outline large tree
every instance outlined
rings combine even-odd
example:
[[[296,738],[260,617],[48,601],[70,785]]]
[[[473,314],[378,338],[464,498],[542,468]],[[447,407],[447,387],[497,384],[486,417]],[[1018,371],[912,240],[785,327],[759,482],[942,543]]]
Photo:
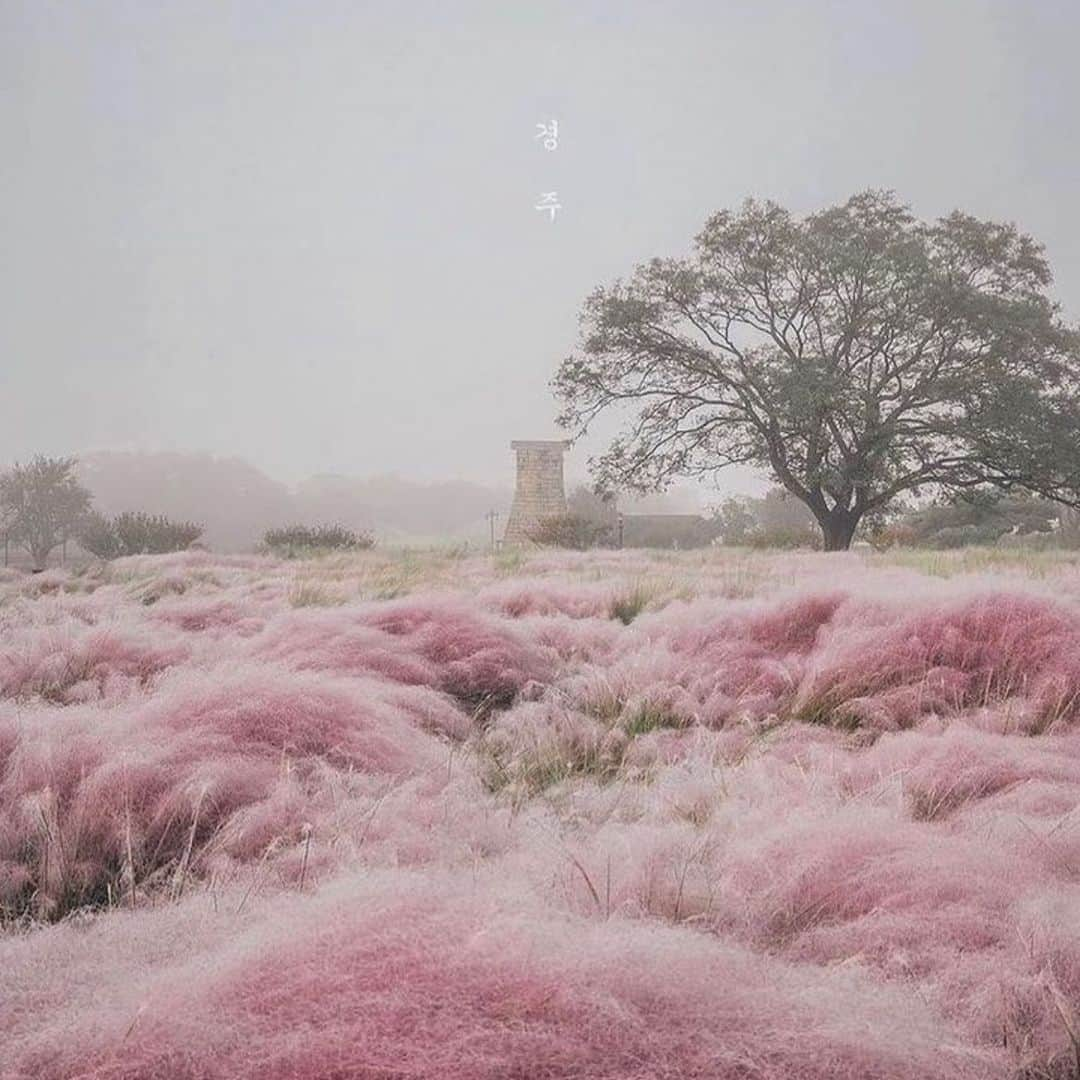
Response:
[[[49,458],[39,455],[26,464],[16,464],[0,477],[0,511],[8,523],[8,535],[30,553],[35,570],[44,569],[50,553],[74,531],[91,504],[91,493],[78,482],[75,474],[76,462],[75,458]]]
[[[708,475],[735,462],[762,468],[807,506],[820,526],[827,551],[845,549],[865,515],[880,511],[899,495],[928,488],[948,493],[986,486],[1024,488],[1075,505],[1080,489],[1080,340],[1047,293],[1052,277],[1041,246],[1013,226],[981,221],[959,211],[932,223],[920,221],[890,193],[870,191],[800,220],[775,203],[748,201],[738,213],[719,212],[707,222],[689,259],[655,259],[637,268],[630,280],[596,290],[584,304],[581,349],[562,363],[553,385],[565,406],[561,422],[580,435],[601,412],[621,412],[628,425],[592,467],[601,486],[661,490],[676,477]]]

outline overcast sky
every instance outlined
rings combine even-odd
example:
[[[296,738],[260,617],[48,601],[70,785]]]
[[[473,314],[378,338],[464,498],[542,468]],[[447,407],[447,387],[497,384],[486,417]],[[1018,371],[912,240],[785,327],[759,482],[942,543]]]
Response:
[[[554,435],[550,375],[573,346],[583,296],[652,255],[683,255],[707,215],[753,194],[806,213],[869,186],[894,188],[924,217],[961,207],[979,216],[1015,221],[1046,244],[1067,315],[1080,317],[1080,64],[1080,5],[1075,0],[778,2],[403,2],[0,1],[0,459],[105,448],[199,450],[245,457],[286,481],[320,471],[510,482],[510,440]],[[559,122],[559,148],[547,152],[533,135],[551,117]],[[553,222],[534,205],[552,190],[561,206]]]

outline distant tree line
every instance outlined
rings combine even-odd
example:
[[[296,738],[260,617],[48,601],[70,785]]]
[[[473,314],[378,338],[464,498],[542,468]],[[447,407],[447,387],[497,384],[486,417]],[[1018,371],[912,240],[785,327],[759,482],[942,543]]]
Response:
[[[882,546],[900,545],[939,549],[951,549],[974,545],[998,545],[1012,543],[1019,545],[1080,548],[1080,523],[1075,510],[1047,500],[1016,493],[982,492],[967,498],[960,498],[903,512],[881,528],[873,539]]]
[[[0,533],[4,543],[26,550],[36,571],[44,568],[55,549],[70,540],[92,555],[107,560],[129,555],[166,553],[189,549],[202,536],[202,525],[144,512],[125,512],[110,518],[92,509],[92,495],[75,477],[76,459],[38,456],[0,474]],[[957,493],[922,506],[892,505],[888,511],[864,516],[857,536],[878,547],[905,546],[941,549],[1005,543],[1080,548],[1080,512],[1050,499],[990,487]],[[720,544],[762,548],[822,548],[823,542],[818,520],[805,503],[780,486],[759,497],[730,497],[716,508],[706,525]],[[570,493],[567,513],[541,521],[531,537],[539,545],[580,550],[618,546],[620,515],[614,497],[582,486]],[[336,524],[295,524],[266,531],[262,547],[282,558],[305,557],[323,552],[368,550],[376,544],[372,534]]]
[[[1007,544],[1080,548],[1080,513],[1051,500],[1015,492],[1007,493],[994,489],[981,489],[919,506],[894,505],[889,512],[865,517],[855,538],[879,548],[901,546],[940,549]],[[803,502],[777,485],[760,496],[738,496],[723,500],[702,523],[718,544],[763,549],[793,549],[822,550],[823,540],[818,521]],[[540,521],[530,538],[541,546],[580,550],[617,546],[619,513],[614,497],[598,495],[583,485],[569,495],[567,513]]]
[[[92,509],[92,494],[78,479],[76,473],[77,460],[72,457],[51,458],[39,455],[24,464],[19,462],[0,475],[0,526],[5,544],[26,550],[35,571],[44,569],[53,550],[73,539],[87,552],[105,560],[135,554],[164,553],[187,549],[202,535],[202,526],[191,522],[176,522],[164,516],[137,512],[124,513],[110,519]]]
[[[1005,493],[995,490],[980,490],[917,507],[895,506],[890,514],[865,521],[857,537],[879,548],[898,546],[944,549],[1012,543],[1033,546],[1080,547],[1080,516],[1073,510],[1053,501],[1019,493]],[[761,548],[800,548],[821,549],[822,543],[816,520],[804,504],[782,488],[776,487],[759,497],[738,497],[726,499],[715,511],[719,539],[723,544]]]
[[[94,509],[92,494],[77,478],[77,458],[36,456],[27,463],[17,463],[0,475],[0,532],[6,552],[13,546],[29,554],[34,571],[44,570],[54,550],[72,540],[85,552],[104,560],[139,554],[161,554],[185,550],[197,543],[204,532],[201,524],[142,511],[128,511],[109,517]],[[357,551],[369,549],[376,543],[372,534],[336,524],[303,525],[297,524],[267,531],[263,537],[264,548],[281,557],[303,556],[328,551]]]
[[[103,511],[148,510],[182,521],[195,520],[207,526],[201,540],[220,552],[249,552],[261,545],[266,528],[293,523],[337,523],[360,532],[377,526],[379,534],[413,543],[423,537],[450,535],[475,527],[492,506],[509,505],[512,492],[460,481],[425,484],[393,476],[360,477],[321,475],[306,479],[294,487],[273,479],[243,459],[199,453],[133,452],[101,451],[79,456],[78,476],[94,493],[95,505]]]
[[[727,545],[766,548],[801,548],[820,549],[822,545],[821,533],[812,514],[804,504],[781,487],[774,487],[761,497],[732,497],[722,502],[714,512],[719,542]]]

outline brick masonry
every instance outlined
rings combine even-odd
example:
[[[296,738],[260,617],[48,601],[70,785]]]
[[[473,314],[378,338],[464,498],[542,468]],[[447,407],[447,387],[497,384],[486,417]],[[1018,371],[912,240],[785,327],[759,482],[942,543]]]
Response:
[[[504,544],[511,545],[529,544],[534,529],[543,519],[565,514],[567,510],[563,474],[563,459],[570,442],[564,440],[547,441],[512,441],[511,447],[517,454],[517,473],[514,500],[504,536]]]

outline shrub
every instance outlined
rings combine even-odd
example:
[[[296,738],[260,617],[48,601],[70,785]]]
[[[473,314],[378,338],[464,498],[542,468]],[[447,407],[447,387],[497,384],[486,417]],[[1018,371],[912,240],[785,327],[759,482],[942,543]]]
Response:
[[[1042,538],[1043,542],[1054,537],[1054,529],[1062,513],[1062,509],[1047,501],[1024,495],[977,492],[955,500],[930,505],[907,513],[893,527],[895,542],[943,550],[956,549],[971,545],[992,545],[1008,537]]]
[[[93,555],[104,560],[110,560],[123,554],[119,539],[110,520],[98,512],[89,512],[80,523],[76,537],[80,546]]]
[[[328,524],[313,526],[296,524],[269,530],[264,534],[263,543],[274,554],[288,559],[319,551],[348,551],[369,550],[375,546],[375,539],[370,532],[356,532],[340,525]]]
[[[575,514],[568,513],[543,519],[529,533],[529,539],[540,546],[582,550],[600,546],[609,546],[612,541],[612,532],[610,527]]]
[[[610,617],[628,625],[645,609],[653,594],[651,590],[639,583],[631,588],[612,597],[609,608]]]
[[[808,509],[782,488],[773,488],[761,498],[739,497],[729,498],[718,507],[715,516],[715,523],[722,543],[730,545],[746,545],[758,548],[819,548],[821,544],[820,530]]]
[[[110,520],[98,513],[86,514],[80,524],[77,538],[83,548],[102,559],[110,559],[122,556],[145,554],[164,554],[185,550],[202,536],[203,526],[194,523],[174,521],[163,515],[152,515],[141,512],[125,512]]]
[[[202,526],[194,523],[173,521],[163,515],[154,516],[140,512],[121,514],[114,519],[114,527],[125,554],[160,554],[184,550],[202,535]]]
[[[815,532],[799,526],[780,525],[764,529],[753,536],[750,541],[750,546],[757,549],[789,549],[806,548],[817,550],[822,546],[821,537]]]

